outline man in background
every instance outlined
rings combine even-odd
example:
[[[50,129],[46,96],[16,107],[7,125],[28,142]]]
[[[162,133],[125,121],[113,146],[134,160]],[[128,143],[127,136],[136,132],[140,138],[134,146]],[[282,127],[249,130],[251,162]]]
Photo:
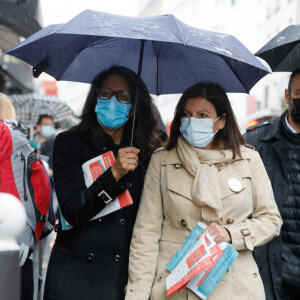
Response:
[[[259,124],[249,128],[244,136],[246,142],[254,146],[259,153],[261,157],[271,181],[276,201],[283,220],[281,235],[268,243],[254,250],[254,257],[258,265],[264,285],[267,300],[287,300],[300,299],[300,185],[300,67],[291,74],[288,85],[288,89],[285,90],[285,101],[288,105],[288,109],[280,116],[276,119],[269,123]]]
[[[33,147],[37,149],[41,155],[45,155],[49,158],[48,162],[49,168],[47,169],[49,177],[52,177],[53,173],[53,147],[55,136],[55,125],[54,120],[52,116],[45,114],[43,114],[39,116],[38,121],[35,128],[37,133],[34,137],[32,142],[33,146]]]

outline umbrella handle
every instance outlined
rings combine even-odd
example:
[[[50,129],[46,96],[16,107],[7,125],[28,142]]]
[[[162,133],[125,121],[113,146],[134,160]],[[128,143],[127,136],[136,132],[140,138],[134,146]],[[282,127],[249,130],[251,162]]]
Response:
[[[138,74],[137,84],[136,88],[135,99],[133,110],[133,122],[132,126],[131,139],[130,146],[133,146],[133,139],[135,123],[136,113],[136,109],[138,98],[138,89],[141,76],[142,66],[143,59],[144,49],[145,40],[141,40],[140,53],[139,57]]]

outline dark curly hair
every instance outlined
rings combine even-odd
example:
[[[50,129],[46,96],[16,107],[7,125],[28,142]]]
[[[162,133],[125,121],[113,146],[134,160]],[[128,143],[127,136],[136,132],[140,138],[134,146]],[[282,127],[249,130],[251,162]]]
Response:
[[[139,85],[138,96],[136,108],[136,114],[133,141],[133,145],[141,150],[140,154],[139,154],[141,161],[145,161],[149,160],[152,153],[156,148],[160,147],[162,134],[157,128],[157,119],[154,114],[153,109],[154,105],[152,99],[144,82],[140,78]],[[92,137],[99,123],[98,123],[95,111],[95,107],[97,100],[97,90],[102,87],[103,82],[111,75],[119,75],[125,80],[129,87],[129,91],[134,105],[138,77],[136,73],[126,67],[118,66],[114,66],[97,74],[91,84],[89,92],[80,117],[78,118],[82,121],[75,127],[79,132],[82,137],[88,138]],[[132,117],[126,122],[123,134],[130,136],[132,127],[133,118]]]
[[[180,130],[181,120],[184,115],[184,111],[187,100],[191,98],[201,97],[212,103],[216,110],[218,117],[226,119],[226,124],[224,128],[216,133],[213,141],[213,145],[215,148],[222,147],[226,149],[232,149],[234,158],[237,155],[241,156],[240,145],[246,145],[238,127],[237,122],[226,93],[222,87],[216,84],[210,83],[198,83],[185,90],[178,103],[175,110],[175,115],[171,126],[169,142],[166,147],[167,150],[170,150],[176,146],[178,138],[181,134]]]

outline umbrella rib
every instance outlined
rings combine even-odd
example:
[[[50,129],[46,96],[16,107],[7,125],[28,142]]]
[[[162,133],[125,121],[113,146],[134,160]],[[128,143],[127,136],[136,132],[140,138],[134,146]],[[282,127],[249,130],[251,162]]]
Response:
[[[179,29],[179,27],[175,19],[173,19],[174,22],[178,32],[178,34],[177,38],[184,44],[186,44],[181,40],[182,39],[178,37],[180,37],[180,33],[181,33]]]
[[[156,91],[158,94],[158,56],[155,46],[153,39],[152,41],[153,51],[155,52],[156,60],[156,71],[157,69],[156,74],[156,83],[157,91]]]
[[[219,55],[225,62],[228,66],[235,76],[235,77],[240,83],[246,92],[249,94],[249,92],[245,87],[244,85],[240,80],[236,73],[224,58],[223,56]]]

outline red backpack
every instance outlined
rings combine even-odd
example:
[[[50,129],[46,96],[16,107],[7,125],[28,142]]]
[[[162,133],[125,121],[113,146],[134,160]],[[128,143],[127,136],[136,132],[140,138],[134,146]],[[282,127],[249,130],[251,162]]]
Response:
[[[13,120],[0,121],[0,192],[12,194],[18,198],[23,204],[27,213],[27,222],[26,227],[18,239],[18,242],[27,246],[32,250],[34,250],[35,245],[39,240],[44,229],[51,231],[51,226],[48,222],[48,217],[51,195],[51,190],[49,178],[42,162],[38,157],[37,151],[31,147],[27,139],[27,133],[26,129],[20,122]]]

